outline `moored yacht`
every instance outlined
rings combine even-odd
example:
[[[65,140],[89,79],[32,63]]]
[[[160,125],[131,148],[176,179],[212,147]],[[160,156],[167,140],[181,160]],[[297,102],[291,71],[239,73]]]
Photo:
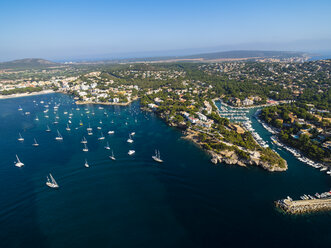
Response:
[[[155,155],[151,157],[157,162],[162,163],[163,161],[160,156],[160,152],[157,150],[155,150]]]
[[[89,166],[89,165],[86,159],[85,158],[85,163],[84,165],[87,169]]]
[[[133,143],[134,142],[132,138],[131,137],[131,133],[129,136],[129,139],[127,139],[128,144],[129,143]]]
[[[57,129],[57,132],[58,136],[54,138],[56,139],[54,140],[59,140],[59,141],[63,140],[63,138],[59,131]]]
[[[81,142],[82,144],[86,144],[87,142],[86,138],[85,137],[84,135],[83,138]]]
[[[102,135],[104,134],[101,132],[101,136],[97,139],[100,140],[104,140],[106,138]]]
[[[69,131],[71,130],[69,126],[69,124],[67,124],[66,130]]]
[[[22,141],[20,142],[24,141],[24,139],[20,133],[19,132],[19,136],[18,141]]]
[[[83,152],[84,150],[84,152],[88,152],[88,148],[86,144],[84,144]]]
[[[135,150],[129,150],[128,155],[133,155],[135,152]]]
[[[59,186],[51,174],[49,174],[49,178],[47,175],[47,178],[46,185],[51,188],[59,188]]]
[[[20,167],[24,166],[24,164],[19,160],[18,155],[16,155],[16,159],[15,166]]]
[[[112,155],[108,157],[111,158],[109,159],[116,160],[116,159],[113,152],[112,150]],[[129,155],[131,155],[130,153]]]
[[[47,124],[47,129],[44,131],[48,132],[51,132],[51,130]]]
[[[110,150],[109,142],[107,142],[107,146],[106,144],[105,149]]]
[[[34,137],[34,143],[31,145],[35,147],[39,146],[39,145]]]

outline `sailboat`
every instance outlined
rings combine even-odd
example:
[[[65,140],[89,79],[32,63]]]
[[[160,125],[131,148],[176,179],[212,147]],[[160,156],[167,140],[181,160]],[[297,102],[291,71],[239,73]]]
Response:
[[[106,144],[105,149],[110,150],[109,142],[107,142],[107,146]]]
[[[129,150],[128,155],[133,155],[135,152],[135,150]]]
[[[89,128],[88,126],[87,131],[92,131],[92,129],[90,125],[90,122],[89,124]]]
[[[69,131],[71,130],[68,124],[67,125],[66,130]]]
[[[134,136],[135,134],[135,132],[131,132],[131,136]]]
[[[24,166],[24,165],[19,159],[17,154],[16,157],[17,161],[15,162],[15,166],[20,167]]]
[[[51,188],[59,188],[59,186],[51,174],[49,174],[49,178],[47,175],[47,180],[46,185],[50,187]]]
[[[47,127],[46,132],[50,132],[51,130],[47,124]]]
[[[84,142],[84,146],[83,150],[84,152],[88,152],[88,149],[86,144]]]
[[[114,131],[110,130],[112,131],[108,131],[108,134],[114,134]]]
[[[22,111],[23,110],[21,106],[19,105],[18,111]]]
[[[86,144],[87,142],[86,138],[85,137],[84,135],[83,138],[81,142],[82,144]]]
[[[108,157],[111,158],[109,159],[116,160],[116,159],[113,152],[112,150],[112,155]]]
[[[89,166],[89,165],[86,159],[85,158],[85,163],[84,165],[87,169]]]
[[[38,115],[37,117],[36,115],[35,121],[39,121]]]
[[[157,150],[155,150],[155,155],[151,157],[157,162],[162,163],[163,161],[160,156],[160,152]]]
[[[126,141],[129,143],[133,143],[133,139],[131,138],[131,134],[129,134],[129,139]]]
[[[83,124],[83,122],[81,120],[79,124],[81,127]]]
[[[57,140],[63,140],[63,138],[59,131],[57,129],[58,136],[54,139]]]
[[[39,145],[34,137],[34,143],[31,145],[37,147],[38,145],[39,147]]]
[[[92,131],[88,131],[88,135],[93,135]]]
[[[24,139],[19,132],[19,136],[18,141],[22,141],[20,142],[24,141]]]
[[[104,134],[101,132],[101,136],[97,139],[100,140],[104,140],[106,138],[102,135]]]

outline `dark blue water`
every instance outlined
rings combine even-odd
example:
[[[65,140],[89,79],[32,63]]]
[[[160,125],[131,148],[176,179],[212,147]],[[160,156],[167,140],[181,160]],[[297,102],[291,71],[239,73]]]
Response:
[[[0,247],[273,247],[330,247],[331,213],[324,213],[295,217],[282,214],[274,208],[273,201],[290,195],[294,197],[329,190],[331,185],[331,177],[299,162],[285,151],[277,150],[288,161],[289,169],[286,173],[270,173],[256,167],[245,168],[233,166],[211,164],[208,156],[191,142],[181,139],[181,132],[167,126],[153,114],[140,111],[138,101],[127,107],[105,106],[103,111],[96,106],[81,106],[78,112],[69,96],[56,94],[2,100],[0,104]],[[58,190],[48,188],[45,184],[47,173],[52,173],[60,186]],[[45,119],[40,100],[51,102],[49,119]],[[155,149],[159,149],[164,163],[156,164],[151,158]],[[53,110],[54,102],[59,103],[59,125],[52,124],[55,117]],[[112,161],[108,157],[111,153],[103,148],[108,140],[118,160]],[[253,125],[265,140],[269,137],[261,125],[253,120]],[[64,130],[69,117],[63,111],[73,112],[71,132]],[[84,153],[80,142],[83,135],[87,137],[89,152]],[[101,126],[107,140],[99,141],[96,126]],[[25,166],[19,169],[13,165],[17,153]],[[89,122],[94,129],[94,136],[86,136],[86,128]],[[135,131],[134,144],[127,144],[128,133]],[[64,138],[63,142],[54,141],[58,128]],[[28,116],[17,110],[19,104],[32,115]],[[22,144],[17,141],[18,131],[26,138]],[[32,147],[33,137],[38,139],[40,147]],[[127,153],[130,148],[136,150],[136,154],[130,157]],[[48,123],[52,129],[51,133],[44,132]],[[89,163],[91,168],[84,168],[85,158]],[[105,133],[113,129],[116,133],[110,136]],[[85,107],[96,114],[86,114]],[[36,115],[41,120],[35,121]],[[84,125],[79,125],[80,119]]]

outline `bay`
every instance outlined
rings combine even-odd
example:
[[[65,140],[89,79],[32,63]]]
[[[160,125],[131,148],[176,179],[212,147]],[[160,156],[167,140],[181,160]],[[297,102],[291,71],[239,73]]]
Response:
[[[125,107],[115,106],[104,106],[100,110],[98,105],[74,106],[72,97],[60,94],[50,94],[37,96],[0,100],[0,247],[267,247],[330,247],[330,212],[299,216],[286,215],[276,210],[272,202],[290,195],[293,199],[303,194],[312,194],[329,190],[331,186],[331,177],[298,161],[286,151],[277,150],[281,156],[287,160],[289,167],[288,171],[281,173],[271,173],[256,167],[244,167],[224,165],[213,165],[204,151],[191,142],[183,139],[179,131],[168,126],[152,113],[140,111],[139,101]],[[251,116],[253,128],[275,149],[270,142],[270,134]],[[52,174],[60,186],[58,190],[48,188],[45,184],[48,173]],[[158,164],[151,158],[155,149],[159,149],[164,163]],[[108,141],[117,161],[109,160],[110,151],[103,148]],[[88,153],[82,151],[83,146],[80,142],[84,135],[88,141]],[[21,168],[14,167],[16,153],[25,165]],[[63,142],[55,141],[57,128],[63,136]],[[72,111],[71,132],[65,129]],[[89,123],[93,129],[93,135],[88,137],[86,129]],[[44,105],[49,103],[49,118],[45,118]],[[132,145],[126,142],[131,132],[135,132]],[[98,140],[101,134],[97,126],[101,127],[106,140]],[[23,143],[17,141],[19,131],[25,139]],[[39,147],[32,147],[33,138],[38,139]],[[131,157],[127,154],[131,148],[137,152]],[[56,103],[60,104],[56,115],[53,110]],[[89,162],[90,168],[84,168],[85,158]],[[60,123],[52,124],[58,114]],[[110,130],[116,131],[113,135],[106,134]],[[52,132],[45,132],[47,124]],[[20,104],[24,111],[17,111]]]

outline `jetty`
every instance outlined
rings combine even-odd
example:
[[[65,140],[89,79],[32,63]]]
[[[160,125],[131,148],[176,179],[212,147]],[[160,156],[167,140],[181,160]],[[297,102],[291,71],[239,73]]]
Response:
[[[301,214],[315,212],[331,210],[331,197],[316,199],[316,198],[311,199],[297,200],[292,200],[289,196],[285,199],[276,201],[275,204],[277,207],[281,209],[287,213],[294,214]]]

